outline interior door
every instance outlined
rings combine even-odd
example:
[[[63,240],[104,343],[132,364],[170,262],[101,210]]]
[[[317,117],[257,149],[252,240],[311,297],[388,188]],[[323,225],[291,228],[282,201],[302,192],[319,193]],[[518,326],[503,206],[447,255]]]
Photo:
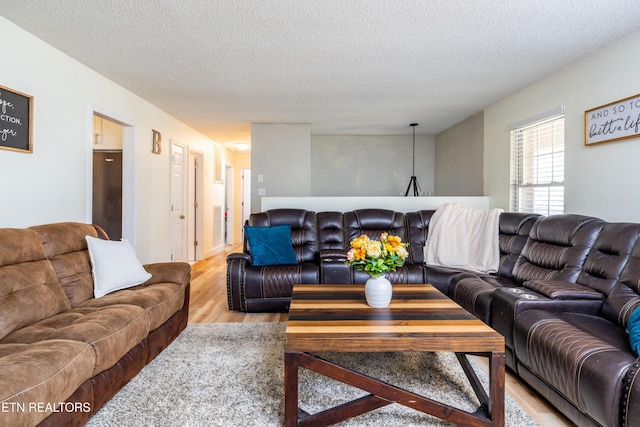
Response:
[[[120,240],[122,236],[122,153],[120,149],[113,151],[93,151],[93,191],[92,222],[103,228],[111,240]]]
[[[184,205],[184,156],[185,148],[176,143],[172,143],[171,148],[171,249],[172,247],[171,259],[174,261],[186,261],[185,250],[185,229],[186,227]]]

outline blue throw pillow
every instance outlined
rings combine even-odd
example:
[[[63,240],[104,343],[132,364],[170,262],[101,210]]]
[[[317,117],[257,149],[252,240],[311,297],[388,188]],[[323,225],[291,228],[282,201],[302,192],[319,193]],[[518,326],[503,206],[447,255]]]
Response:
[[[285,225],[266,227],[256,227],[245,225],[244,228],[248,241],[250,254],[252,258],[252,266],[286,265],[297,264],[297,258],[291,242],[291,229],[290,225]]]
[[[639,357],[640,349],[640,309],[638,306],[632,313],[628,321],[627,326],[627,331],[629,335],[629,339],[631,347],[635,355]]]

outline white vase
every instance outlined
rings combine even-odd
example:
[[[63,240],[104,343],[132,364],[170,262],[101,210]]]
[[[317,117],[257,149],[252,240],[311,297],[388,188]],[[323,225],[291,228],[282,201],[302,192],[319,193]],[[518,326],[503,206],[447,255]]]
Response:
[[[375,308],[384,308],[388,306],[392,297],[392,284],[382,275],[378,277],[371,277],[366,281],[365,288],[365,296],[368,305]]]

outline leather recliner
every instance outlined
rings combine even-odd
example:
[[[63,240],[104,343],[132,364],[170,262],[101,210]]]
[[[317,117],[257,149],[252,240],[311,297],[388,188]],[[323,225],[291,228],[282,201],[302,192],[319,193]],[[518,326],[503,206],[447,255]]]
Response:
[[[557,216],[541,217],[534,223],[521,253],[516,260],[511,277],[478,275],[459,276],[453,280],[449,293],[453,299],[478,318],[489,324],[491,317],[491,301],[496,288],[521,288],[524,282],[535,279],[546,280],[561,280],[575,283],[583,263],[600,230],[604,225],[604,221],[591,217],[579,215],[563,215]]]
[[[276,209],[270,211],[252,214],[248,221],[248,226],[265,227],[287,224],[291,226],[291,241],[298,263],[294,265],[256,266],[251,264],[250,248],[245,237],[243,253],[230,254],[227,258],[227,280],[228,302],[230,309],[254,312],[279,311],[288,311],[293,285],[297,283],[319,283],[320,277],[317,229],[317,217],[315,212],[298,209]]]
[[[425,283],[431,284],[445,294],[449,294],[449,288],[453,279],[457,277],[468,277],[468,272],[458,269],[424,264],[424,246],[427,240],[429,224],[432,216],[435,211],[431,210],[423,210],[415,212],[406,213],[409,236],[409,260],[414,264],[424,265],[425,276]],[[499,219],[499,244],[500,260],[497,273],[490,277],[511,277],[513,268],[525,244],[532,226],[539,215],[529,213],[503,212]]]
[[[428,236],[428,228],[434,210],[427,210],[405,213],[382,209],[364,209],[341,213],[330,211],[316,213],[298,209],[276,209],[251,215],[247,225],[264,226],[290,224],[292,229],[292,244],[298,256],[299,266],[252,267],[249,247],[245,239],[242,253],[230,254],[227,258],[227,289],[229,309],[253,312],[284,311],[288,309],[292,286],[296,283],[331,283],[340,284],[363,283],[369,278],[366,273],[357,271],[345,264],[350,241],[363,234],[378,240],[383,232],[398,236],[407,243],[409,255],[404,266],[388,274],[388,279],[394,283],[430,283],[447,295],[450,280],[467,272],[460,270],[424,265],[423,248]],[[538,215],[505,212],[500,215],[499,233],[500,249],[500,268],[495,277],[503,276],[510,278],[511,271],[523,247],[529,232]]]
[[[601,230],[574,282],[565,280],[537,280],[525,281],[522,288],[497,288],[491,300],[491,314],[490,325],[505,337],[506,355],[506,365],[516,370],[513,339],[513,329],[515,321],[519,314],[527,310],[542,309],[553,312],[570,311],[577,313],[594,313],[598,311],[605,297],[617,282],[640,236],[640,224],[616,223],[608,223]]]
[[[406,266],[390,279],[398,283],[430,283],[505,336],[506,365],[577,425],[614,427],[638,425],[640,414],[640,359],[634,355],[625,329],[630,315],[640,304],[640,224],[608,223],[596,218],[571,214],[546,217],[505,212],[499,217],[500,265],[498,272],[490,275],[443,267],[424,265],[423,252],[433,211],[401,213],[375,209],[345,212],[321,212],[316,214],[317,228],[316,262],[320,272],[316,279],[323,283],[357,283],[365,280],[344,263],[350,240],[363,233],[375,238],[383,231],[398,235],[409,244]],[[289,295],[284,287],[278,297],[280,305],[262,303],[259,297],[244,303],[244,268],[251,268],[249,252],[228,256],[229,308],[251,311],[286,308]],[[282,221],[258,221],[264,224]]]
[[[370,239],[380,240],[381,234],[385,232],[391,235],[399,236],[403,242],[407,242],[406,222],[404,213],[380,209],[363,209],[343,213],[343,231],[345,235],[345,246],[342,250],[346,253],[348,249],[351,241],[361,235],[367,235]],[[394,283],[400,283],[404,284],[413,283],[424,283],[424,271],[421,265],[414,263],[409,259],[404,266],[397,268],[395,272],[390,272],[386,274],[387,279]],[[350,274],[349,283],[357,283],[361,284],[366,282],[370,276],[366,272],[348,268]]]
[[[640,361],[631,350],[626,329],[630,315],[640,304],[639,284],[640,280],[640,240],[634,223],[635,245],[614,285],[608,286],[609,279],[596,281],[604,285],[605,298],[599,300],[590,312],[573,310],[567,305],[560,309],[540,304],[539,308],[522,311],[515,319],[513,331],[514,348],[517,374],[578,425],[609,426],[613,427],[638,425],[640,417]],[[609,256],[602,252],[603,270],[610,266],[613,272],[619,267],[619,257],[625,258],[625,254]],[[605,258],[612,258],[610,265]],[[615,244],[609,247],[615,250]]]

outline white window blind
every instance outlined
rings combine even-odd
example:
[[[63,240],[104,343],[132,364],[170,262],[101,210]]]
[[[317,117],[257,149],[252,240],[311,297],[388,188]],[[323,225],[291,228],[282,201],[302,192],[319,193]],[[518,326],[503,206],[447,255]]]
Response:
[[[511,211],[537,213],[544,215],[560,214],[564,212],[564,114],[559,114],[511,129]]]

